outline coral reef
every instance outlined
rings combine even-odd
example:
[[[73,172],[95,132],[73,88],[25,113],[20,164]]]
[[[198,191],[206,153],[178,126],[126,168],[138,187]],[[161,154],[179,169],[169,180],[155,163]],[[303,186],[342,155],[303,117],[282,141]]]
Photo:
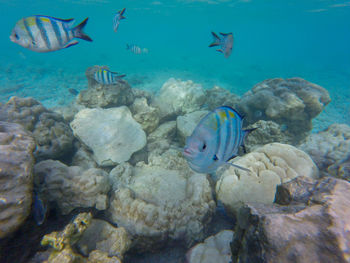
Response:
[[[309,154],[321,171],[324,176],[331,175],[341,178],[350,180],[350,176],[348,172],[350,167],[350,126],[343,124],[332,124],[327,130],[319,132],[320,133],[310,135],[303,144],[298,147],[303,150]]]
[[[35,148],[35,144],[34,140],[28,132],[19,124],[3,122],[0,121],[0,238],[4,238],[17,229],[29,215],[32,201],[33,177],[33,169],[34,161],[33,152]]]
[[[302,151],[290,145],[276,143],[272,143],[257,149],[234,162],[236,164],[251,170],[249,173],[245,171],[231,167],[223,171],[221,178],[217,181],[216,186],[217,199],[221,201],[229,213],[236,214],[240,207],[249,202],[257,202],[267,204],[273,203],[277,185],[281,184],[301,175],[316,178],[318,177],[318,170],[316,166],[308,155]]]
[[[276,194],[276,205],[248,204],[240,209],[237,218],[237,224],[232,245],[233,262],[274,262],[344,262],[348,262],[350,255],[349,251],[350,237],[348,233],[350,208],[350,184],[346,181],[328,177],[315,181],[310,178],[300,177],[280,186]]]
[[[159,111],[156,107],[149,106],[146,98],[142,97],[143,98],[136,98],[134,102],[130,107],[131,112],[133,113],[133,117],[137,122],[141,124],[143,130],[148,134],[152,132],[158,127],[159,123]]]
[[[93,157],[99,166],[112,166],[122,162],[128,161],[133,153],[143,148],[146,144],[146,135],[139,124],[133,119],[129,109],[125,106],[116,108],[102,109],[98,108],[94,109],[84,109],[79,112],[70,124],[76,137],[93,151]]]
[[[160,108],[160,118],[163,119],[176,118],[176,116],[181,115],[195,111],[200,109],[205,102],[205,92],[201,85],[193,83],[192,81],[183,81],[172,78],[165,82],[160,90],[159,94],[155,97],[152,104]]]
[[[224,230],[213,236],[211,236],[204,240],[204,242],[197,245],[189,250],[186,255],[187,263],[231,263],[231,251],[230,244],[233,240],[234,232],[230,230]]]
[[[179,140],[184,146],[186,138],[191,135],[193,131],[196,127],[199,122],[209,111],[196,111],[194,112],[188,113],[182,116],[178,116],[176,120],[177,128],[177,135],[179,139]]]
[[[103,85],[98,83],[94,78],[94,73],[101,68],[109,68],[107,67],[94,66],[86,69],[86,76],[88,80],[88,89],[82,90],[79,94],[77,98],[77,103],[85,106],[90,108],[94,108],[98,107],[105,108],[116,107],[124,105],[128,105],[132,104],[134,100],[134,96],[132,90],[130,86],[126,81],[122,81],[112,85]]]
[[[155,150],[157,154],[160,154],[170,148],[170,145],[176,133],[176,121],[169,121],[162,124],[153,132],[147,137],[147,150],[150,152],[155,152]]]
[[[205,91],[206,99],[206,106],[207,104],[209,110],[213,110],[218,107],[221,106],[229,106],[233,108],[235,108],[238,103],[240,98],[236,95],[225,89],[217,86],[212,87],[214,88]]]
[[[238,105],[238,110],[247,117],[246,118],[248,125],[259,120],[271,120],[281,125],[286,125],[286,129],[294,136],[293,143],[296,144],[306,137],[308,133],[312,128],[311,120],[321,112],[330,101],[329,93],[324,88],[300,78],[294,78],[286,79],[277,78],[265,80],[254,86],[253,89],[244,94]]]
[[[131,245],[131,240],[128,234],[124,228],[120,227],[118,228],[114,227],[105,221],[97,219],[92,219],[91,223],[80,239],[77,243],[78,250],[84,255],[89,255],[94,250],[98,250],[106,253],[110,257],[116,256],[120,259],[123,259],[124,253],[128,251]]]
[[[195,241],[203,238],[205,227],[210,220],[215,209],[215,203],[213,199],[209,182],[204,175],[195,174],[185,166],[179,171],[172,161],[181,158],[181,152],[175,151],[172,158],[163,157],[162,166],[158,166],[152,163],[148,165],[140,163],[135,167],[116,168],[110,172],[111,181],[117,183],[117,190],[113,193],[109,210],[111,220],[120,226],[124,227],[132,236],[136,247],[140,250],[153,250],[160,246],[164,245],[171,240],[182,240],[185,244],[190,245]],[[185,159],[182,164],[185,165]],[[169,166],[173,166],[172,170]]]
[[[77,207],[96,207],[96,209],[103,210],[107,208],[108,202],[107,194],[110,189],[108,178],[108,174],[103,170],[95,168],[91,168],[87,170],[77,166],[72,166],[70,167],[58,161],[51,160],[47,160],[37,163],[34,167],[35,176],[37,181],[41,183],[40,187],[42,192],[46,195],[49,201],[55,201],[63,214],[67,214]]]
[[[244,143],[247,150],[249,152],[257,148],[270,143],[276,142],[286,144],[292,144],[293,136],[288,133],[288,131],[284,130],[282,126],[272,121],[260,120],[248,126],[247,129],[258,128],[250,133],[245,139]]]
[[[72,147],[74,138],[73,134],[69,126],[64,121],[62,116],[45,108],[44,106],[37,101],[31,98],[23,98],[12,97],[8,102],[0,107],[0,121],[5,121],[18,123],[24,126],[26,130],[32,132],[37,146],[34,152],[35,160],[54,159],[59,159],[68,155],[73,149]]]

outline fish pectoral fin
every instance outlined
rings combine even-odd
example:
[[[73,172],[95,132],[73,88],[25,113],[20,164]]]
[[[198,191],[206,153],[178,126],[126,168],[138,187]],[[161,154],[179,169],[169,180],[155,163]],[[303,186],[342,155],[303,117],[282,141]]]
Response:
[[[219,52],[222,53],[224,52],[222,51],[224,50],[220,49],[215,50]]]
[[[77,40],[73,40],[69,42],[65,45],[64,46],[63,48],[67,48],[75,45],[79,43]]]
[[[234,167],[242,170],[247,172],[251,173],[251,170],[248,169],[238,165],[232,163],[226,162],[228,164]]]

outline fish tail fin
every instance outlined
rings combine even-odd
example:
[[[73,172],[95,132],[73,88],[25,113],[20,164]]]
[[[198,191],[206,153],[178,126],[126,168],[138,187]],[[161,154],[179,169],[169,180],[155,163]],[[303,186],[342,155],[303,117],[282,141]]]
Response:
[[[126,48],[128,51],[131,47],[129,44],[126,44]]]
[[[86,26],[88,19],[87,17],[84,21],[83,21],[78,25],[72,29],[73,31],[73,33],[74,37],[78,38],[88,41],[90,41],[91,43],[92,39],[90,37],[83,32],[83,28]]]
[[[119,75],[118,76],[116,72],[113,76],[113,80],[116,81],[121,81],[122,79],[123,78],[127,75],[125,74]]]
[[[209,45],[209,47],[217,46],[220,45],[220,40],[221,40],[219,36],[214,32],[211,32],[214,38],[214,42]]]
[[[241,146],[242,146],[244,154],[245,153],[247,153],[246,148],[244,143],[246,138],[248,135],[249,134],[253,131],[257,129],[258,128],[252,128],[244,130],[243,131],[243,138]]]
[[[127,18],[123,16],[124,12],[125,12],[126,8],[123,8],[120,12],[120,19],[125,19]]]

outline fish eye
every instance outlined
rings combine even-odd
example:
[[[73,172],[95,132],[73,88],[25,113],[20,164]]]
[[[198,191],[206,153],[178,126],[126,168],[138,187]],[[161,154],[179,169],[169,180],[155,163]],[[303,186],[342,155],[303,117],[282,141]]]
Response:
[[[19,38],[18,34],[14,33],[16,34],[14,35],[17,40],[19,39]]]
[[[204,151],[206,149],[207,145],[204,143],[203,142],[202,148],[199,150]]]

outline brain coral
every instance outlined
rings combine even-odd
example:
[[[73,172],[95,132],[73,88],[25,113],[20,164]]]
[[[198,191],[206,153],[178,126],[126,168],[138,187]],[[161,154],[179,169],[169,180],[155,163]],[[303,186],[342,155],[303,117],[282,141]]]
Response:
[[[271,143],[259,148],[236,161],[235,164],[245,167],[251,170],[250,174],[242,170],[231,167],[223,172],[216,185],[217,198],[222,202],[229,213],[236,214],[239,208],[247,202],[256,202],[268,204],[273,203],[277,185],[281,184],[301,175],[316,178],[318,177],[318,170],[316,166],[309,156],[304,152],[290,145],[275,143]]]

